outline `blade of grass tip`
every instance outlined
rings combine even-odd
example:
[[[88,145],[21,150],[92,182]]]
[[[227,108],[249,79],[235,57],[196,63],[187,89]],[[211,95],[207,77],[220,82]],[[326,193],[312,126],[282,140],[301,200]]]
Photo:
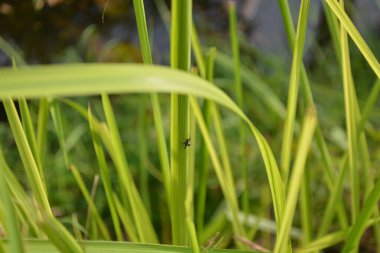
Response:
[[[63,155],[66,168],[69,168],[69,163],[66,146],[65,141],[64,129],[62,116],[59,103],[58,101],[53,100],[50,107],[53,123],[56,133],[61,151]]]
[[[22,122],[28,142],[29,142],[31,150],[35,159],[43,182],[46,189],[46,187],[44,177],[44,171],[42,165],[42,163],[40,157],[40,153],[38,152],[37,143],[35,135],[35,133],[32,121],[27,102],[25,98],[20,98],[19,101],[19,107],[21,115]]]
[[[92,210],[93,205],[88,205],[87,212],[86,223],[85,227],[86,231],[90,231],[94,234],[88,233],[91,234],[90,239],[96,240],[100,238],[99,237],[97,231],[98,231],[97,227],[97,223],[96,219],[93,219]],[[95,199],[96,191],[99,181],[99,175],[95,174],[90,194],[91,199],[95,204]]]
[[[243,102],[243,98],[242,83],[240,69],[240,57],[238,36],[237,25],[236,4],[235,0],[228,0],[229,12],[229,17],[230,33],[231,47],[233,56],[234,68],[235,94],[238,106],[244,110]],[[244,184],[242,195],[242,207],[244,212],[248,215],[249,211],[249,184],[248,177],[247,156],[246,137],[245,131],[244,124],[242,120],[240,120],[239,127],[239,155],[241,158],[241,165],[242,177]]]
[[[2,208],[1,208],[4,213],[3,225],[4,225],[7,237],[8,243],[8,248],[9,252],[20,253],[25,252],[25,250],[21,234],[19,221],[16,215],[15,203],[12,197],[11,190],[10,192],[9,186],[6,182],[5,178],[5,174],[3,170],[6,166],[6,164],[1,145],[0,147],[0,196],[2,200]]]
[[[188,153],[186,149],[181,146],[189,137],[189,107],[188,96],[172,93],[171,98],[171,132],[170,136],[171,176],[171,202],[172,236],[174,245],[185,245],[189,242],[186,227],[186,220],[185,203],[187,184],[188,162]],[[190,71],[191,53],[191,39],[192,9],[192,0],[172,0],[172,14],[170,46],[170,60],[172,68],[186,71]]]
[[[4,108],[5,108],[9,123],[17,145],[20,155],[22,161],[26,172],[29,183],[37,202],[47,213],[52,214],[48,200],[47,194],[35,160],[23,129],[14,104],[10,98],[3,99]]]
[[[277,239],[275,244],[274,253],[286,252],[286,246],[289,240],[290,236],[290,232],[291,226],[293,219],[298,196],[298,193],[302,178],[306,161],[312,141],[314,133],[315,128],[317,123],[316,113],[314,108],[310,108],[307,113],[303,124],[297,152],[295,159],[294,166],[292,170],[292,175],[289,183],[289,187],[286,200],[286,203],[283,220],[280,225],[280,228]]]
[[[360,120],[358,124],[357,131],[359,135],[364,129],[365,125],[368,120],[371,113],[372,112],[377,99],[380,91],[380,79],[377,79],[371,89],[370,94],[367,100],[362,113]]]
[[[107,138],[102,138],[104,143],[110,142],[108,149],[108,151],[113,158],[119,177],[119,181],[126,194],[130,206],[138,234],[141,242],[149,242],[153,243],[158,241],[157,237],[150,218],[142,201],[132,177],[121,141],[120,135],[113,110],[108,95],[102,93],[102,99],[103,109],[105,113],[109,129]]]
[[[98,133],[95,129],[98,123],[95,120],[93,116],[89,106],[88,111],[88,120],[90,127],[93,143],[98,163],[101,177],[103,186],[105,191],[107,201],[111,216],[112,221],[115,231],[116,237],[118,241],[122,241],[123,239],[122,231],[121,231],[119,219],[118,219],[116,207],[112,195],[112,187],[110,179],[110,172],[106,160],[103,148],[100,141]]]
[[[82,241],[83,239],[81,232],[79,228],[80,228],[80,223],[79,223],[77,214],[72,214],[72,227],[75,237],[76,240],[78,241]]]
[[[344,96],[345,108],[346,122],[348,145],[348,162],[350,174],[351,190],[351,220],[352,224],[356,221],[359,211],[360,207],[359,176],[358,151],[357,137],[356,132],[357,124],[355,102],[355,90],[352,81],[350,60],[347,36],[347,34],[343,26],[341,26],[340,40],[341,38],[342,73]]]
[[[77,166],[71,165],[69,168],[73,175],[88,205],[94,219],[95,219],[96,223],[100,229],[101,235],[104,239],[109,240],[111,238],[107,228],[100,216],[95,204],[90,194],[87,189],[83,180],[79,172],[76,167]]]
[[[287,185],[287,183],[290,165],[292,145],[293,140],[295,119],[296,114],[297,100],[299,88],[299,83],[301,66],[306,35],[306,31],[310,0],[302,0],[300,9],[299,14],[296,36],[292,61],[291,72],[289,86],[288,98],[287,107],[287,113],[285,121],[284,130],[283,140],[281,150],[281,167],[283,174],[285,185]]]
[[[345,253],[351,252],[355,250],[359,244],[360,237],[361,237],[366,227],[367,222],[368,222],[373,210],[376,206],[380,197],[380,180],[378,180],[374,186],[371,192],[367,198],[359,215],[353,227],[345,241],[345,243],[342,252]]]
[[[204,140],[202,138],[200,145],[200,165],[198,168],[198,174],[197,179],[198,183],[197,187],[198,193],[197,197],[196,214],[196,225],[198,237],[198,241],[203,237],[204,217],[206,201],[207,189],[207,183],[209,167],[209,156],[206,145]],[[216,48],[212,47],[209,52],[207,64],[207,70],[206,77],[208,81],[213,82],[213,77]],[[205,122],[207,129],[209,129],[211,122],[210,101],[206,100],[203,105],[202,112],[204,116]],[[196,29],[193,25],[193,31]],[[191,44],[196,45],[196,42]]]
[[[147,121],[148,121],[147,106],[147,96],[143,95],[140,100],[139,106],[138,119],[138,128],[139,152],[139,179],[140,189],[142,197],[143,202],[146,208],[149,217],[151,217],[151,207],[149,189],[149,175],[147,170],[148,168],[149,157],[148,156],[148,149],[147,145],[148,141],[147,139],[148,133],[147,129],[149,125]]]
[[[163,127],[163,123],[161,117],[161,112],[159,98],[156,93],[151,93],[151,101],[153,110],[154,120],[155,129],[157,138],[158,150],[160,159],[160,163],[162,172],[162,176],[164,180],[164,185],[168,201],[170,196],[170,168],[168,150]],[[134,0],[133,2],[135,11],[139,37],[143,59],[144,64],[153,64],[148,34],[145,15],[144,4],[142,0]]]
[[[334,13],[341,23],[356,45],[359,50],[367,61],[370,66],[378,78],[380,79],[380,64],[366,43],[344,10],[344,9],[337,1],[333,0],[325,0],[325,1]]]

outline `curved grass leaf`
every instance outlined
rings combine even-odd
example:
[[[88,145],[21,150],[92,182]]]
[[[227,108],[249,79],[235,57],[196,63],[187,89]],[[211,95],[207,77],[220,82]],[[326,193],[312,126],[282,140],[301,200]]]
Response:
[[[284,196],[283,185],[275,158],[267,142],[263,136],[233,101],[222,91],[210,83],[196,76],[183,72],[160,66],[145,66],[133,64],[75,64],[73,65],[64,65],[38,66],[16,71],[9,69],[1,69],[2,82],[0,84],[0,98],[9,96],[16,98],[20,96],[24,96],[29,98],[45,96],[74,96],[99,94],[103,92],[110,93],[131,93],[160,92],[164,93],[175,92],[179,94],[190,94],[212,100],[231,110],[245,121],[249,126],[258,143],[265,165],[271,189],[277,223],[281,221],[284,207]]]

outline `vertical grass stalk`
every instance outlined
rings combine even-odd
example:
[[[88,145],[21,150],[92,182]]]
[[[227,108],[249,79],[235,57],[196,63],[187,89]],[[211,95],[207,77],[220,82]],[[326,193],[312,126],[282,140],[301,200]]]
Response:
[[[291,158],[291,154],[294,130],[296,112],[298,92],[299,88],[299,83],[302,60],[305,40],[308,14],[310,1],[308,0],[302,0],[299,15],[297,30],[292,61],[291,72],[289,87],[287,110],[287,115],[285,120],[284,133],[282,145],[281,150],[281,168],[282,168],[285,185],[288,177]]]
[[[180,95],[172,93],[171,98],[171,134],[170,139],[171,143],[170,147],[171,165],[171,197],[170,201],[171,207],[172,231],[172,239],[174,245],[187,245],[188,241],[188,237],[186,221],[186,213],[185,202],[187,186],[188,160],[187,150],[181,145],[187,138],[191,138],[189,135],[189,128],[188,124],[189,120],[189,107],[188,96],[184,95]],[[172,68],[189,71],[190,67],[191,32],[192,12],[192,0],[172,0],[171,44],[170,59]]]

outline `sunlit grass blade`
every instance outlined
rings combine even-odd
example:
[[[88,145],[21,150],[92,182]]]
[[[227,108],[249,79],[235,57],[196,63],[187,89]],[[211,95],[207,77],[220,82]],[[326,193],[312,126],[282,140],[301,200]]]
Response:
[[[77,169],[74,165],[70,165],[70,171],[71,171],[77,183],[77,184],[81,191],[85,199],[89,206],[89,209],[92,215],[96,222],[96,223],[100,230],[102,237],[107,240],[110,240],[110,235],[106,226],[101,218],[94,202],[91,196],[86,187],[84,182]]]
[[[171,113],[170,146],[171,168],[171,204],[172,234],[173,245],[187,245],[188,241],[187,235],[186,224],[185,202],[187,185],[188,161],[187,149],[182,148],[182,143],[189,138],[189,128],[188,124],[189,120],[189,104],[187,95],[182,95],[172,92],[171,99]],[[171,0],[171,22],[170,45],[170,64],[172,68],[186,71],[190,71],[191,53],[191,35],[192,13],[192,0]]]
[[[300,73],[302,65],[302,60],[306,33],[307,21],[309,9],[310,1],[308,0],[303,0],[300,7],[298,23],[294,48],[289,85],[288,97],[287,112],[285,122],[283,140],[281,150],[281,167],[285,184],[288,179],[291,157],[291,148],[293,141],[294,130],[297,102],[298,93],[299,87]]]
[[[341,24],[345,29],[355,43],[358,48],[367,61],[370,66],[378,78],[380,79],[380,64],[356,28],[344,10],[344,9],[337,1],[333,0],[325,0],[325,1],[334,13],[341,23]]]
[[[286,203],[283,220],[280,224],[280,228],[275,245],[274,252],[277,253],[286,252],[286,247],[290,237],[290,230],[298,197],[298,193],[304,171],[306,161],[313,138],[315,129],[317,122],[315,108],[310,108],[307,113],[303,124],[298,146],[297,152],[295,157],[295,161],[293,166],[291,178],[289,183],[289,187],[287,192]]]
[[[357,218],[358,213],[360,208],[359,177],[357,131],[356,132],[357,126],[356,101],[356,97],[355,90],[351,73],[351,68],[348,44],[347,34],[342,24],[340,31],[341,51],[342,61],[341,59],[342,67],[342,74],[344,97],[345,110],[346,120],[346,124],[348,144],[348,162],[350,174],[351,186],[351,219],[352,225]]]
[[[7,238],[9,241],[9,246],[8,251],[14,253],[22,253],[26,251],[24,246],[20,228],[20,223],[18,219],[15,206],[15,202],[5,178],[6,176],[4,169],[7,167],[1,145],[0,147],[0,203],[2,204],[0,208],[3,215],[2,219],[2,224],[5,230]]]
[[[40,152],[38,151],[37,142],[33,125],[32,121],[27,102],[25,98],[20,98],[19,101],[19,108],[20,110],[23,127],[25,131],[26,136],[35,160],[43,183],[45,187],[44,171],[42,166],[42,162],[40,156]]]
[[[116,92],[120,93],[165,92],[173,92],[185,94],[190,94],[212,100],[231,110],[245,121],[248,125],[258,144],[265,166],[271,190],[276,219],[277,222],[281,222],[283,213],[284,203],[284,188],[275,158],[266,140],[258,130],[235,103],[223,92],[219,88],[200,78],[194,75],[164,67],[152,66],[145,66],[129,64],[113,64],[101,65],[94,64],[92,65],[72,65],[58,66],[32,67],[28,69],[21,69],[16,72],[4,69],[0,69],[2,76],[2,81],[0,84],[0,97],[9,96],[9,95],[16,96],[35,97],[42,93],[51,96],[73,96],[96,94],[103,92],[112,93]],[[107,137],[104,141],[109,141],[110,137]],[[96,72],[96,76],[92,75]],[[26,81],[28,85],[24,85]]]
[[[36,199],[38,204],[49,214],[51,214],[51,210],[46,191],[37,166],[27,139],[19,118],[14,103],[9,97],[2,100],[5,108],[10,126],[16,142],[20,155],[22,162],[23,162],[30,186]]]
[[[125,242],[116,242],[94,241],[84,241],[80,243],[85,249],[87,253],[122,253],[127,252],[146,253],[150,252],[165,253],[191,253],[192,249],[188,247],[183,247],[168,245],[148,244]],[[26,245],[28,248],[30,253],[59,253],[60,251],[56,249],[52,243],[46,240],[27,240]],[[260,252],[249,250],[245,251],[239,250],[234,250],[233,253],[258,253]],[[208,250],[217,253],[224,253],[227,251],[224,249],[213,248]]]

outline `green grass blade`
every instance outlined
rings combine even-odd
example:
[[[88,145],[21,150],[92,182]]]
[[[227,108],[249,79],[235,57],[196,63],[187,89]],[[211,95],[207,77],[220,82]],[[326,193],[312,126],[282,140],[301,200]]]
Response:
[[[62,152],[66,168],[69,168],[69,161],[67,153],[67,150],[65,142],[64,128],[63,123],[62,116],[59,103],[57,101],[53,101],[51,106],[50,107],[53,122],[56,133],[61,151]]]
[[[4,108],[5,108],[9,123],[17,145],[28,179],[29,183],[37,202],[48,214],[52,214],[46,191],[35,160],[23,129],[14,104],[10,97],[3,99]]]
[[[10,192],[9,186],[6,182],[5,176],[6,176],[4,168],[7,167],[1,145],[0,148],[0,202],[2,203],[1,208],[2,213],[4,213],[4,219],[2,219],[6,234],[9,241],[9,246],[8,251],[14,253],[21,253],[25,252],[25,250],[21,233],[19,221],[16,215],[15,202],[12,197],[11,190]]]
[[[343,185],[347,169],[347,158],[345,158],[341,168],[340,169],[339,174],[335,180],[335,183],[333,191],[332,191],[328,201],[321,221],[319,224],[318,237],[320,237],[326,233],[330,227],[332,222],[333,216],[335,213],[335,209],[337,209],[337,203],[341,197],[341,194],[343,190]]]
[[[291,71],[288,96],[287,113],[285,121],[284,131],[284,135],[281,150],[281,167],[285,184],[286,184],[289,172],[291,156],[291,147],[293,142],[294,128],[295,118],[296,114],[297,100],[298,95],[300,74],[302,63],[303,52],[304,48],[306,33],[307,21],[309,9],[310,1],[308,0],[303,0],[300,7],[298,23],[292,61]]]
[[[27,102],[25,98],[21,98],[20,100],[19,98],[19,107],[21,114],[22,121],[26,136],[35,160],[43,183],[45,187],[44,171],[42,166],[42,162],[40,156],[40,152],[38,151],[37,142],[33,125],[32,121]]]
[[[126,252],[145,253],[151,252],[160,253],[191,253],[192,249],[188,247],[184,247],[168,245],[148,244],[139,243],[123,242],[116,242],[94,241],[83,241],[81,243],[85,249],[87,253],[122,253]],[[28,240],[26,243],[30,253],[57,253],[59,252],[52,243],[46,240]],[[239,250],[228,250],[222,249],[214,248],[208,250],[217,253],[225,253],[229,252],[234,253],[259,253],[259,252],[250,250],[245,251]]]
[[[104,152],[98,133],[95,129],[98,123],[92,115],[90,108],[88,110],[88,120],[90,127],[93,143],[98,163],[101,177],[107,200],[108,206],[110,210],[111,217],[112,221],[114,227],[117,240],[119,241],[123,240],[122,232],[120,227],[120,223],[118,218],[115,204],[113,199],[112,192],[112,188],[110,178],[110,171],[109,171]]]
[[[50,106],[48,101],[47,98],[40,98],[39,105],[38,117],[37,130],[37,144],[39,155],[40,155],[41,163],[44,164],[45,153],[48,127],[49,108]]]
[[[109,240],[111,238],[107,228],[100,216],[95,204],[90,194],[87,189],[83,180],[79,172],[75,166],[71,164],[70,168],[70,172],[71,171],[86,201],[89,206],[89,209],[99,228],[102,236],[104,239]]]
[[[310,108],[306,115],[302,128],[301,134],[297,151],[295,158],[294,166],[292,170],[292,175],[289,183],[289,187],[286,200],[286,203],[283,220],[280,225],[280,228],[275,245],[274,251],[275,253],[286,252],[286,247],[290,237],[290,231],[298,196],[298,193],[304,171],[306,161],[312,141],[317,121],[315,110],[314,108]]]
[[[103,138],[103,142],[109,141],[112,144],[108,146],[108,152],[113,156],[119,177],[120,182],[128,197],[128,200],[132,210],[133,219],[141,242],[157,242],[157,237],[153,228],[153,226],[137,189],[132,177],[121,141],[120,135],[113,110],[108,96],[103,93],[102,96],[102,102],[107,121],[109,128],[109,139]]]
[[[344,9],[337,1],[333,0],[325,0],[325,1],[334,13],[344,27],[347,32],[369,64],[372,69],[378,78],[380,79],[380,64],[358,31],[344,10]]]
[[[369,97],[368,97],[361,116],[360,120],[358,124],[357,131],[359,135],[363,129],[364,131],[364,127],[369,118],[371,112],[372,112],[377,99],[380,91],[380,79],[377,79],[373,86],[372,87]]]
[[[356,221],[358,213],[360,208],[359,177],[358,152],[357,135],[357,125],[356,102],[356,98],[354,85],[352,80],[350,59],[349,52],[347,36],[346,32],[342,25],[340,36],[341,42],[342,70],[344,97],[345,108],[346,122],[347,136],[348,142],[348,162],[350,174],[351,184],[351,218],[352,224]]]
[[[49,240],[60,252],[65,253],[80,253],[84,252],[79,244],[73,237],[65,228],[62,224],[53,217],[49,215],[46,215],[41,218],[40,222],[40,226],[47,236]]]
[[[147,100],[145,95],[141,96],[139,109],[138,116],[138,129],[137,133],[139,142],[139,161],[139,187],[144,205],[146,208],[149,217],[151,217],[151,207],[149,191],[149,181],[148,166],[149,160],[147,143],[149,143],[147,139],[148,135],[148,126],[149,126],[147,118]]]
[[[171,98],[171,132],[170,136],[171,170],[171,204],[172,234],[173,243],[176,245],[187,245],[188,242],[186,226],[186,216],[184,202],[185,202],[187,185],[188,161],[188,157],[187,150],[183,148],[182,144],[186,139],[191,138],[189,135],[189,106],[188,97],[183,95],[179,95],[173,92]],[[192,4],[192,0],[171,0],[172,6],[171,7],[172,17],[170,39],[170,62],[172,68],[186,71],[190,71],[191,51],[191,44]]]
[[[161,111],[160,107],[159,98],[157,94],[153,93],[151,95],[151,100],[153,111],[155,128],[156,132],[160,161],[165,190],[167,195],[168,200],[170,196],[170,168],[168,150],[165,137],[161,116]],[[144,8],[144,4],[142,0],[133,0],[134,7],[138,29],[139,38],[141,46],[141,50],[143,58],[143,62],[146,64],[153,64],[150,46],[149,39],[146,22],[145,12]]]
[[[96,94],[104,92],[111,93],[129,93],[158,92],[166,93],[173,92],[180,94],[190,94],[212,100],[231,110],[248,124],[251,132],[256,139],[264,162],[268,177],[272,195],[274,208],[277,222],[282,220],[284,205],[284,192],[283,185],[276,161],[267,141],[240,109],[224,92],[210,83],[194,75],[164,67],[152,66],[145,66],[129,64],[93,64],[89,65],[76,65],[33,67],[26,69],[21,69],[16,72],[8,69],[0,69],[2,80],[0,84],[0,98],[7,96],[16,96],[35,97],[41,94],[52,96],[74,96]]]
[[[374,186],[371,192],[367,198],[359,215],[357,219],[345,242],[342,252],[345,253],[351,252],[353,250],[358,246],[360,238],[364,231],[371,215],[373,211],[377,204],[380,197],[380,180],[378,180]]]
[[[224,169],[217,156],[216,151],[213,145],[210,137],[200,109],[198,104],[195,98],[191,97],[190,99],[192,111],[193,111],[197,121],[199,127],[208,150],[209,155],[216,173],[220,185],[226,200],[228,207],[232,214],[233,220],[232,224],[234,231],[236,235],[244,236],[244,231],[238,218],[238,210],[239,212],[238,202],[236,198],[236,194],[232,176],[230,167]],[[224,166],[229,166],[225,163],[223,163]],[[226,148],[221,148],[224,150]],[[219,124],[220,122],[215,123]],[[223,139],[222,142],[223,145]]]
[[[139,238],[135,229],[134,223],[133,222],[131,218],[128,214],[129,212],[126,211],[123,207],[120,201],[117,197],[116,194],[113,193],[113,198],[117,212],[123,225],[126,232],[127,232],[129,239],[133,242],[138,242],[139,240]]]

